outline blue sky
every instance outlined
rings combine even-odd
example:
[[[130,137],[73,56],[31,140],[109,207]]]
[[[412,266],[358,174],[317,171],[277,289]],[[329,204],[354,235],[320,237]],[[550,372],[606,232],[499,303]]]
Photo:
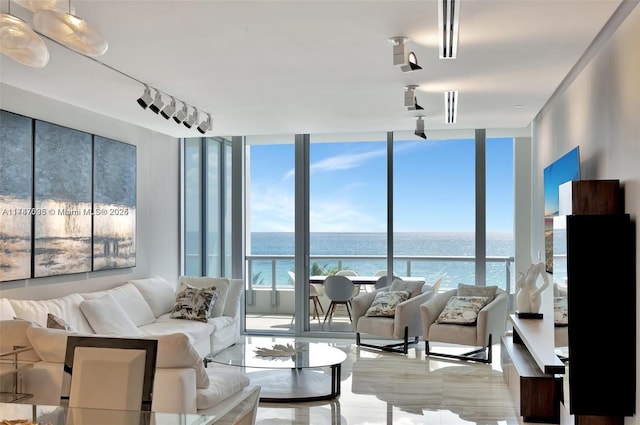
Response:
[[[475,164],[473,139],[394,141],[394,232],[473,232],[475,228]],[[312,232],[386,232],[386,142],[312,143],[310,153],[311,210],[310,223]],[[250,158],[249,217],[250,231],[294,231],[294,144],[273,145],[252,145]],[[512,233],[513,229],[513,139],[487,139],[487,231]]]

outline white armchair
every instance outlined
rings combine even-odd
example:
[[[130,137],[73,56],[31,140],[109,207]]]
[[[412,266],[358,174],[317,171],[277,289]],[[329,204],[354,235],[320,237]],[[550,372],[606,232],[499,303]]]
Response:
[[[405,282],[396,277],[390,286],[378,289],[374,292],[364,293],[352,299],[353,319],[353,326],[356,333],[356,342],[358,346],[380,349],[386,351],[400,352],[404,354],[408,353],[409,338],[413,338],[413,343],[418,343],[422,330],[420,315],[420,305],[428,300],[434,295],[433,287],[426,287],[422,293],[422,284]],[[392,316],[371,316],[366,314],[380,293],[388,293],[392,291],[405,291],[412,292],[412,296],[406,300],[398,303]],[[390,339],[401,340],[401,342],[382,344],[363,343],[361,334],[368,334]]]
[[[477,312],[477,319],[471,324],[438,323],[438,318],[451,298],[458,295],[460,289],[454,289],[441,293],[421,305],[420,310],[422,321],[423,338],[425,342],[426,356],[436,356],[491,363],[492,359],[492,343],[497,343],[506,330],[507,304],[507,293],[497,287],[495,297]],[[471,346],[477,347],[471,351],[461,354],[440,353],[431,351],[430,342],[442,342],[451,344]],[[490,287],[478,287],[480,291]],[[460,285],[468,288],[468,285]]]

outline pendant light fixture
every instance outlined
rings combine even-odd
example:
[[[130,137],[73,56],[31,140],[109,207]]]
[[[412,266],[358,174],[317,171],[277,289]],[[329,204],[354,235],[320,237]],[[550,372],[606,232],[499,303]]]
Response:
[[[35,12],[41,9],[56,10],[62,13],[68,12],[75,15],[75,10],[74,6],[69,3],[68,0],[13,0],[13,2],[30,11]]]
[[[34,12],[33,21],[36,29],[48,37],[79,53],[93,57],[103,55],[109,46],[105,38],[94,28],[90,26],[87,22],[71,13],[71,5],[69,0],[67,13],[56,10],[46,9],[38,9]]]
[[[11,14],[9,9],[9,13],[4,14],[0,14],[0,53],[4,54],[17,62],[27,66],[41,68],[47,65],[50,57],[48,49],[44,41],[25,21]]]

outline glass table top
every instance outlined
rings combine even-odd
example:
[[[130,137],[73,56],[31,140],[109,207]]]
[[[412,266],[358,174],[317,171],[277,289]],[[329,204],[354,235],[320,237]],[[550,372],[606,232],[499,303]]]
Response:
[[[315,368],[333,366],[344,362],[347,357],[345,352],[326,343],[318,343],[300,342],[292,338],[280,338],[245,336],[244,341],[215,354],[206,356],[206,360],[217,363],[222,364],[252,368],[284,369],[303,368]],[[294,354],[278,356],[260,356],[255,352],[260,348],[271,349],[278,345],[289,345],[296,349]]]

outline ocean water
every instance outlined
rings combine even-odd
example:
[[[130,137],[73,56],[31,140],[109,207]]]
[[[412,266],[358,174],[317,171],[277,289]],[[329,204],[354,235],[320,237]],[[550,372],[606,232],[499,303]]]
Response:
[[[475,233],[395,233],[394,238],[394,271],[401,276],[424,276],[427,283],[444,274],[441,288],[454,288],[459,283],[475,284],[475,265],[472,257],[465,260],[415,258],[420,256],[474,257],[475,241]],[[386,269],[387,238],[385,233],[331,233],[317,232],[310,235],[310,257],[311,274],[331,274],[340,269],[348,269],[356,271],[360,275],[373,275],[376,271]],[[263,259],[249,259],[253,285],[262,286],[292,286],[288,271],[294,271],[294,234],[287,232],[252,232],[249,258],[253,255],[278,256],[287,256],[291,258]],[[487,257],[514,257],[514,243],[512,234],[500,233],[487,234]],[[487,285],[496,285],[505,289],[507,276],[506,259],[498,262],[487,262]],[[511,271],[511,289],[515,286],[513,270]],[[370,256],[375,258],[361,258],[357,256]],[[325,257],[342,256],[337,259]]]

